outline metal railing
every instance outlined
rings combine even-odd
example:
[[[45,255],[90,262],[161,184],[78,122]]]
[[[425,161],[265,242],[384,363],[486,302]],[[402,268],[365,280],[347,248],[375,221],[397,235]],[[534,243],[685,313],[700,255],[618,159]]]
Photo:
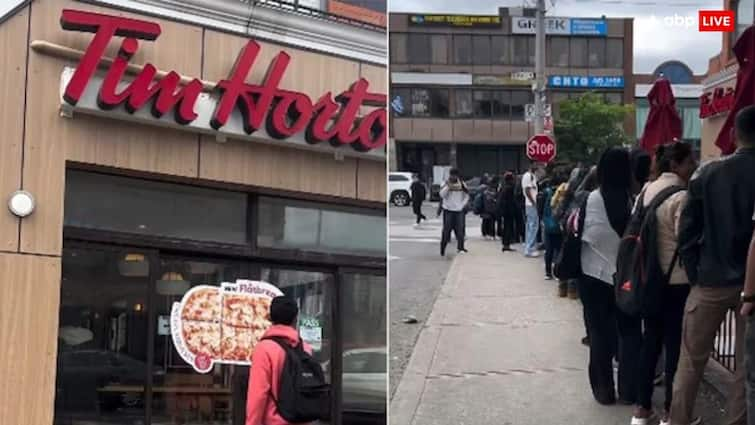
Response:
[[[726,315],[725,320],[723,321],[714,341],[714,348],[712,354],[713,359],[725,368],[733,373],[736,369],[736,314],[735,310],[729,310]]]
[[[330,13],[326,10],[316,9],[299,4],[299,0],[238,0],[242,3],[250,4],[256,7],[265,7],[295,13],[300,15],[332,21],[379,32],[385,32],[386,28],[352,18]]]

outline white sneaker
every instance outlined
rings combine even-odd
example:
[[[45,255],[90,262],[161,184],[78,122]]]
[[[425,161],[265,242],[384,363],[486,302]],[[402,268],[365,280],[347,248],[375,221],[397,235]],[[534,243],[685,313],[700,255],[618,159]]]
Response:
[[[420,227],[420,224],[415,223],[413,227],[416,229]]]
[[[631,420],[630,425],[647,425],[650,418],[641,418],[635,417],[633,416]]]

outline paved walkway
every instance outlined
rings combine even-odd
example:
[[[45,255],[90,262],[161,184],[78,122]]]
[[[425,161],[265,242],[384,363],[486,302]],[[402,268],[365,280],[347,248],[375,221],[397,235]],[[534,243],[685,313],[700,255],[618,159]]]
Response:
[[[391,424],[401,425],[536,425],[551,424],[590,425],[624,425],[630,422],[631,406],[602,406],[593,401],[587,379],[588,348],[579,343],[585,333],[579,301],[556,297],[556,282],[543,280],[542,258],[529,259],[516,252],[501,253],[499,243],[470,238],[467,244],[470,253],[455,258],[432,311],[421,332],[411,358],[390,405]],[[721,414],[711,407],[704,409],[714,416]],[[716,421],[705,421],[709,425]]]

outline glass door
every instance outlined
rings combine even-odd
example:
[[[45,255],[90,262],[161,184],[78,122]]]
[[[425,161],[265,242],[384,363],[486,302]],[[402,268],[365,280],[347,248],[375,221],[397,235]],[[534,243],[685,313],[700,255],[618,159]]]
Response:
[[[195,289],[187,298],[186,307],[180,312],[182,332],[187,349],[191,355],[204,354],[215,359],[243,361],[247,358],[230,358],[233,354],[226,342],[232,340],[224,336],[231,333],[221,321],[220,286],[223,282],[233,283],[238,279],[249,279],[249,269],[246,263],[232,261],[174,257],[161,255],[156,280],[153,288],[154,318],[156,329],[154,336],[154,358],[152,368],[152,424],[230,425],[239,422],[234,419],[244,407],[236,401],[244,397],[238,393],[246,391],[245,384],[237,379],[237,375],[246,373],[247,366],[222,364],[215,364],[207,373],[200,373],[180,355],[171,335],[171,313],[175,302],[179,303],[190,290]],[[246,335],[244,330],[235,330],[235,342],[251,341],[250,335]],[[203,353],[197,352],[198,347],[202,347]]]

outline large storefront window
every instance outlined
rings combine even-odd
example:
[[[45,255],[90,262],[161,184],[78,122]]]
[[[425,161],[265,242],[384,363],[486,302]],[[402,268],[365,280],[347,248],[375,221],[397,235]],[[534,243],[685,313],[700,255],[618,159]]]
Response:
[[[354,424],[354,411],[385,424],[385,368],[364,365],[354,348],[381,348],[384,365],[386,331],[385,276],[377,276],[367,289],[357,279],[337,279],[343,267],[366,264],[364,256],[380,261],[385,257],[385,217],[382,211],[213,190],[76,171],[67,172],[65,224],[66,236],[63,250],[54,425],[244,425],[249,369],[245,364],[258,335],[252,327],[225,319],[225,302],[219,300],[217,309],[203,307],[175,320],[173,305],[199,284],[217,288],[240,279],[265,280],[296,300],[300,309],[298,331],[333,382],[342,382],[334,390],[334,400],[343,400],[335,406],[333,424]],[[238,208],[241,212],[220,211],[221,218],[244,215],[241,244],[218,244],[215,238],[199,239],[195,235],[210,235],[208,228],[221,235],[233,234],[216,221],[169,223],[160,217],[167,212],[179,216],[186,195],[201,208],[218,200],[224,208]],[[128,202],[115,199],[121,193],[140,208],[130,210],[135,220],[149,220],[151,235],[115,222],[124,214],[113,211],[111,218],[85,214],[105,202],[129,208]],[[205,373],[196,372],[196,364],[184,360],[198,339],[189,340],[186,328],[201,336],[201,346],[216,363]],[[310,252],[338,255],[338,264],[334,260],[321,264],[297,259]],[[175,346],[172,327],[179,324],[186,347]],[[383,272],[370,264],[358,275]],[[83,196],[81,190],[97,189],[99,197]],[[239,195],[244,202],[222,203]],[[260,252],[274,247],[275,256]],[[382,395],[374,392],[382,379]],[[225,227],[241,226],[229,219]],[[345,370],[346,358],[356,361]],[[344,296],[358,290],[358,296]]]
[[[344,307],[341,313],[341,320],[344,343],[342,380],[343,384],[343,424],[348,425],[359,425],[367,423],[376,423],[375,420],[384,422],[386,413],[387,367],[386,333],[375,333],[374,329],[384,329],[386,325],[386,303],[385,276],[356,273],[344,273],[342,277],[341,290]]]
[[[408,35],[408,62],[412,64],[427,64],[431,63],[431,52],[432,52],[430,35],[426,34],[419,34],[413,33]]]

